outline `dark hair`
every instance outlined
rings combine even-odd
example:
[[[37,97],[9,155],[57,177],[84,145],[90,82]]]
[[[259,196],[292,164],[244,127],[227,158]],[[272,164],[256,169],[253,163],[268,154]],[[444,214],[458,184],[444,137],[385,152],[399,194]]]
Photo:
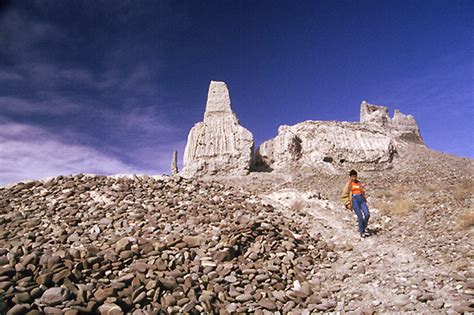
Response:
[[[357,172],[355,170],[351,170],[349,174],[349,176],[353,176],[353,175],[357,176]]]

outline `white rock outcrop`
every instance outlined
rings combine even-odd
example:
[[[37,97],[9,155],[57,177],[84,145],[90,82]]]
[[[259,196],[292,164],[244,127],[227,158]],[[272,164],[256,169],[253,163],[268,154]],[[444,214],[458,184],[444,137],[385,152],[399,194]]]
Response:
[[[391,122],[389,115],[389,111],[388,107],[370,104],[363,100],[360,106],[360,123],[367,123],[374,124],[378,125],[382,127],[388,127]]]
[[[177,152],[175,149],[173,152],[171,166],[171,175],[173,176],[178,175],[177,157]]]
[[[360,122],[312,121],[308,121],[291,126],[281,126],[276,137],[260,145],[256,154],[256,169],[279,169],[304,166],[317,167],[324,162],[333,163],[364,163],[377,164],[391,162],[396,152],[397,146],[406,141],[423,144],[417,123],[412,115],[405,115],[396,109],[392,119],[389,115],[389,109],[384,106],[373,105],[363,101],[360,108]]]
[[[360,122],[364,124],[371,124],[383,127],[387,133],[391,134],[394,138],[398,138],[405,141],[409,141],[421,144],[423,144],[423,142],[417,122],[412,115],[405,115],[397,109],[394,112],[394,117],[390,119],[388,107],[370,104],[365,101],[362,101],[360,109]]]
[[[398,136],[402,140],[409,141],[421,144],[424,144],[423,140],[420,133],[419,127],[415,119],[412,115],[406,115],[398,110],[394,110],[394,115],[391,121],[392,131],[393,134]]]
[[[360,109],[360,122],[307,121],[291,126],[281,126],[276,137],[261,144],[257,150],[255,164],[253,160],[253,136],[248,130],[241,126],[231,107],[231,101],[227,87],[224,82],[211,81],[203,121],[196,124],[190,131],[184,154],[182,176],[186,177],[206,175],[239,175],[246,174],[251,170],[266,170],[308,166],[315,167],[348,163],[352,164],[380,164],[392,162],[398,146],[408,141],[423,144],[418,126],[413,116],[404,114],[396,109],[391,119],[388,107],[370,104],[363,100]]]
[[[384,133],[382,128],[366,126],[359,123],[314,121],[306,121],[292,126],[281,126],[278,130],[278,134],[275,138],[265,142],[259,146],[256,156],[257,166],[272,169],[284,168],[294,166],[305,166],[316,167],[325,162],[346,163],[381,163],[391,161],[394,153],[394,145],[392,139]]]
[[[250,131],[241,126],[231,107],[231,101],[228,89],[225,82],[211,81],[209,88],[204,118],[204,122],[198,122],[191,130],[189,134],[183,160],[183,168],[181,172],[181,176],[188,177],[199,175],[214,175],[221,174],[225,175],[240,174],[245,174],[249,172],[253,162],[253,147],[254,145],[253,136]]]

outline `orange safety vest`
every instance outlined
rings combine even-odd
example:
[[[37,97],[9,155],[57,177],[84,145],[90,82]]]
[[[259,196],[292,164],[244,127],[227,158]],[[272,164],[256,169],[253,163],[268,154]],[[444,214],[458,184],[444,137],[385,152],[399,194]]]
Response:
[[[355,183],[351,181],[351,192],[353,195],[356,194],[363,194],[364,192],[364,188],[361,182],[359,181],[356,183]]]

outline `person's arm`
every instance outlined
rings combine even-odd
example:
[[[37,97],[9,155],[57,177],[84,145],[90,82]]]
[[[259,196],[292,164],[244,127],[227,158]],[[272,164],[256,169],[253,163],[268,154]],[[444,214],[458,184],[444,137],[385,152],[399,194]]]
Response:
[[[351,204],[351,198],[350,185],[350,181],[348,181],[344,187],[341,194],[341,200],[345,207],[349,209]]]

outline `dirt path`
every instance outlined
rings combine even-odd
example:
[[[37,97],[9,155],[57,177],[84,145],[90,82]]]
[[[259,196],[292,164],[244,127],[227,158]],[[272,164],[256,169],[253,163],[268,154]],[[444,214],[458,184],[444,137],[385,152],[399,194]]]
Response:
[[[284,189],[268,194],[261,194],[262,199],[287,215],[300,215],[304,217],[313,235],[320,234],[333,245],[338,257],[338,261],[328,268],[322,268],[316,275],[313,283],[319,284],[322,294],[337,305],[334,310],[349,313],[358,313],[365,314],[395,312],[407,312],[433,314],[447,314],[468,313],[474,310],[468,306],[473,303],[460,293],[462,288],[456,285],[456,279],[451,278],[452,272],[448,266],[435,266],[423,257],[416,253],[417,248],[408,247],[403,241],[405,232],[408,235],[414,226],[410,224],[405,225],[410,228],[384,229],[390,218],[382,216],[376,209],[371,209],[371,219],[369,225],[372,235],[365,239],[361,239],[357,231],[357,219],[355,215],[334,202],[320,199],[318,195],[310,193],[301,193],[295,189]]]

